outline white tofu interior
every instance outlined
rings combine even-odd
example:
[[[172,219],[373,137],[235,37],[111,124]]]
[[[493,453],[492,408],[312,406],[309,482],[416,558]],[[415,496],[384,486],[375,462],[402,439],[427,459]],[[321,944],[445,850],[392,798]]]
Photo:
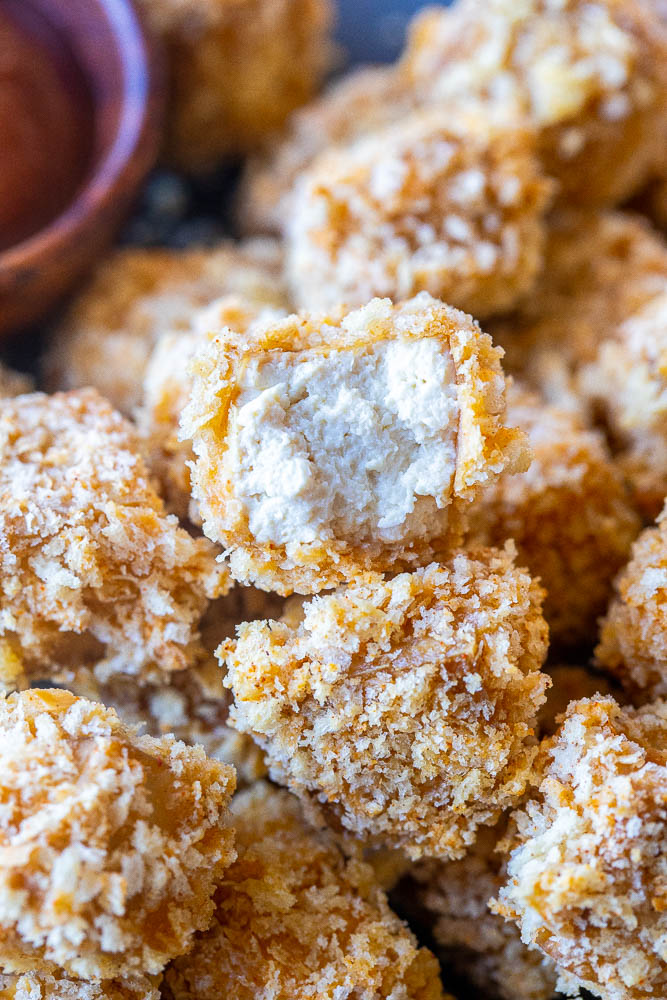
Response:
[[[425,534],[432,536],[445,529],[454,478],[459,416],[454,365],[447,347],[435,338],[415,339],[402,338],[378,342],[366,348],[300,356],[283,352],[250,362],[245,368],[232,417],[230,449],[236,496],[246,511],[251,532],[259,542],[285,545],[335,538],[357,543],[374,538],[392,543]]]

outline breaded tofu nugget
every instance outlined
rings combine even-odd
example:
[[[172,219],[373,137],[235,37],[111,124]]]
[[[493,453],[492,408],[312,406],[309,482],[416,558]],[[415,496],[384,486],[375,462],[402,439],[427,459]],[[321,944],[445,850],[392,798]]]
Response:
[[[645,529],[634,543],[631,560],[620,573],[616,582],[616,594],[601,625],[600,642],[596,649],[596,661],[601,668],[613,674],[632,697],[662,697],[667,695],[667,507],[659,517],[656,526]]]
[[[152,27],[167,45],[170,91],[167,119],[166,155],[176,166],[197,172],[215,167],[223,158],[245,154],[259,147],[269,135],[282,127],[291,111],[312,97],[330,63],[332,52],[329,34],[333,19],[332,0],[139,0]]]
[[[571,702],[578,701],[584,698],[611,696],[619,700],[618,695],[623,692],[610,676],[587,668],[572,664],[548,664],[543,668],[551,679],[551,686],[547,694],[547,699],[538,714],[539,731],[541,736],[552,736],[556,731],[563,715]]]
[[[505,873],[505,859],[495,849],[507,826],[504,818],[495,828],[482,828],[472,848],[462,859],[453,861],[422,861],[413,866],[410,876],[397,892],[409,911],[417,911],[421,924],[429,929],[443,961],[450,965],[486,997],[502,1000],[552,1000],[557,976],[554,963],[537,949],[531,949],[522,943],[518,928],[490,911],[488,904],[501,888]]]
[[[667,995],[667,706],[663,701],[638,709],[621,709],[612,698],[593,698],[571,704],[559,731],[543,746],[539,789],[515,816],[507,878],[495,906],[499,913],[518,922],[525,942],[537,945],[557,963],[561,973],[559,988],[570,996],[582,987],[605,1000],[657,1000]]]
[[[308,828],[296,798],[260,782],[235,798],[232,807],[239,860],[228,869],[216,894],[216,916],[209,930],[198,936],[191,952],[173,963],[165,976],[165,995],[172,1000],[257,1000],[261,997],[291,1000],[381,1000],[446,1000],[440,983],[437,962],[430,952],[418,946],[410,931],[391,910],[368,865],[354,857],[346,859],[329,831]]]
[[[235,579],[283,594],[316,592],[369,570],[391,570],[425,564],[445,545],[461,538],[463,515],[470,501],[505,468],[524,468],[527,461],[522,434],[503,425],[504,381],[498,351],[471,318],[423,294],[396,307],[388,300],[376,300],[352,313],[302,314],[281,321],[252,324],[241,337],[227,328],[209,342],[193,363],[195,379],[191,402],[182,417],[183,436],[192,439],[196,457],[192,486],[207,535],[225,546]]]
[[[190,330],[195,311],[226,294],[233,294],[249,303],[281,307],[287,305],[282,279],[282,252],[273,240],[253,240],[242,244],[224,243],[215,249],[122,249],[103,259],[86,288],[74,301],[54,333],[52,344],[44,362],[45,372],[50,389],[66,389],[94,386],[124,413],[131,413],[140,400],[146,365],[154,345],[163,332]]]
[[[324,152],[299,179],[292,193],[286,232],[286,269],[293,299],[300,308],[327,309],[342,303],[359,307],[377,295],[403,300],[423,290],[481,318],[510,307],[529,291],[541,265],[544,227],[542,218],[551,188],[541,175],[529,133],[497,123],[483,115],[457,116],[445,108],[418,112],[343,149]]]
[[[278,319],[287,314],[284,310],[256,307],[235,296],[228,296],[201,310],[192,321],[191,329],[168,332],[159,338],[148,360],[144,380],[142,401],[136,413],[137,424],[146,452],[150,471],[157,479],[168,510],[196,524],[201,523],[197,505],[191,498],[190,463],[194,457],[190,441],[179,440],[179,421],[190,395],[192,380],[189,370],[192,359],[205,343],[210,331],[217,331],[223,326],[242,334],[253,321],[262,317]]]
[[[349,143],[361,136],[396,120],[414,108],[414,101],[411,93],[393,66],[359,66],[333,82],[321,96],[294,112],[290,118],[285,132],[259,156],[248,163],[241,186],[238,213],[242,230],[252,233],[280,233],[289,213],[289,195],[296,179],[320,153],[329,148]]]
[[[166,510],[150,483],[134,428],[92,389],[55,395],[31,394],[0,402],[0,675],[6,685],[19,682],[23,671],[28,679],[58,678],[87,664],[101,680],[122,673],[149,680],[186,667],[202,657],[199,623],[211,600],[229,590],[228,573],[216,560],[216,550],[207,539],[191,537]]]
[[[509,537],[516,542],[518,562],[539,578],[547,593],[544,609],[552,641],[564,647],[588,642],[595,633],[597,618],[606,610],[616,572],[627,562],[631,545],[642,524],[631,506],[621,473],[613,462],[601,432],[587,429],[573,412],[542,403],[537,396],[518,386],[511,386],[508,395],[507,421],[526,432],[534,459],[527,471],[517,476],[502,475],[471,509],[471,534],[477,544],[500,545]]]
[[[160,992],[156,985],[147,977],[133,981],[113,980],[93,981],[69,978],[61,974],[55,975],[32,971],[19,974],[0,974],[0,1000],[160,1000]]]
[[[667,32],[654,6],[641,0],[459,0],[450,8],[429,8],[415,19],[402,68],[420,98],[449,108],[470,100],[480,100],[509,118],[521,118],[534,128],[545,173],[558,179],[562,203],[616,204],[640,189],[664,164],[667,141]]]
[[[139,736],[123,725],[113,711],[60,690],[32,690],[0,700],[0,752],[3,807],[0,816],[0,961],[5,972],[67,974],[75,978],[112,979],[159,973],[167,962],[190,948],[195,932],[207,928],[215,908],[211,896],[225,869],[234,859],[233,832],[227,824],[227,806],[234,789],[233,769],[207,759],[201,748],[189,748],[168,736],[160,740]]]
[[[370,846],[397,847],[414,859],[424,856],[460,857],[473,842],[478,825],[495,823],[503,809],[517,803],[524,790],[534,755],[533,727],[549,681],[540,670],[547,649],[547,627],[541,613],[542,589],[514,564],[511,546],[506,551],[484,550],[454,555],[450,561],[386,580],[380,577],[346,587],[305,603],[303,623],[257,622],[238,627],[238,640],[223,642],[217,653],[228,672],[225,682],[235,697],[229,720],[240,731],[250,734],[265,750],[270,776],[303,798],[313,819],[350,832]]]

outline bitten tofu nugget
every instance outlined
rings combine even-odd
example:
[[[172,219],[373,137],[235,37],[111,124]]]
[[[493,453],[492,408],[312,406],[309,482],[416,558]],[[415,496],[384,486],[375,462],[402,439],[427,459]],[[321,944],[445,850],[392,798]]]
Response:
[[[286,232],[286,266],[293,301],[301,308],[325,309],[338,305],[361,306],[377,295],[403,300],[423,290],[481,318],[510,307],[529,291],[541,266],[544,235],[543,215],[551,187],[541,175],[530,132],[499,124],[482,114],[455,115],[449,108],[417,112],[349,147],[323,153],[299,179],[292,193]]]
[[[193,471],[193,495],[198,503],[206,535],[225,546],[235,579],[281,593],[312,593],[370,570],[391,570],[425,564],[445,545],[461,538],[463,515],[470,501],[505,468],[524,468],[527,460],[522,433],[503,426],[504,384],[499,352],[471,318],[423,294],[395,307],[387,300],[375,300],[357,311],[320,315],[302,314],[277,322],[251,324],[242,336],[224,328],[195,359],[192,399],[181,420],[185,437],[191,438],[197,458]]]
[[[658,702],[638,710],[620,708],[612,698],[592,698],[571,704],[557,734],[543,745],[540,767],[541,785],[515,817],[506,881],[494,908],[519,924],[525,942],[537,945],[560,966],[559,989],[571,996],[581,987],[606,1000],[658,1000],[667,995],[667,703]]]
[[[473,842],[478,825],[495,823],[505,808],[516,804],[523,794],[536,750],[532,728],[550,680],[540,670],[547,648],[547,627],[541,613],[542,590],[524,571],[515,567],[509,550],[456,554],[448,563],[341,589],[305,603],[303,623],[258,622],[240,626],[237,640],[223,643],[217,653],[229,671],[225,682],[235,697],[229,720],[236,728],[251,735],[264,748],[271,777],[303,798],[314,820],[349,831],[369,845],[400,848],[410,856],[460,857]]]
[[[134,428],[92,389],[51,396],[32,394],[0,401],[0,678],[8,686],[19,681],[23,673],[30,680],[46,677],[65,680],[69,672],[87,664],[101,680],[120,672],[149,680],[189,666],[203,655],[199,632],[200,622],[211,600],[229,590],[228,573],[216,560],[216,550],[207,539],[191,537],[166,510],[150,483]]]
[[[296,798],[260,782],[235,798],[232,807],[238,854],[238,861],[228,869],[216,894],[216,916],[208,932],[198,936],[191,952],[173,963],[165,978],[166,995],[174,1000],[257,1000],[261,997],[297,1000],[446,1000],[440,983],[437,962],[431,953],[417,945],[411,933],[387,905],[386,897],[375,881],[372,869],[354,856],[347,860],[329,831],[309,829]]]
[[[0,700],[0,783],[3,806],[0,818],[0,962],[5,971],[60,974],[61,969],[75,978],[108,979],[158,973],[169,960],[189,949],[196,931],[206,929],[214,912],[213,889],[234,858],[233,833],[227,822],[227,806],[234,789],[233,769],[208,759],[200,748],[189,748],[168,736],[160,740],[139,736],[121,724],[115,712],[62,690],[32,690]]]

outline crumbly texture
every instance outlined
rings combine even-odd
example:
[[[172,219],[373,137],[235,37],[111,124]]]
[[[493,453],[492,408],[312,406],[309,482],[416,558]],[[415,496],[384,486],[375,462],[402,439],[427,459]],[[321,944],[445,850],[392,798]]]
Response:
[[[522,943],[518,928],[490,911],[487,905],[503,884],[505,872],[504,858],[495,849],[507,826],[504,818],[496,827],[482,829],[470,851],[460,860],[446,862],[429,860],[413,865],[409,877],[399,891],[409,910],[418,912],[421,923],[429,928],[443,960],[486,996],[503,1000],[551,1000],[555,992],[557,973],[553,962],[538,950],[529,948]]]
[[[553,736],[570,703],[585,698],[612,696],[618,700],[623,691],[611,677],[591,669],[571,664],[548,664],[543,669],[548,673],[552,683],[547,695],[547,699],[538,714],[539,731],[541,736]]]
[[[478,544],[497,545],[512,537],[517,546],[518,561],[540,580],[547,593],[544,608],[552,642],[563,647],[586,643],[595,632],[597,619],[606,609],[616,573],[627,561],[632,543],[642,525],[631,505],[621,473],[613,462],[601,432],[587,429],[573,412],[542,403],[537,396],[515,385],[508,392],[507,421],[526,432],[534,459],[527,471],[518,476],[501,475],[471,512],[471,534]]]
[[[146,977],[131,981],[115,980],[91,981],[69,978],[60,973],[56,975],[31,971],[17,974],[0,974],[0,1000],[159,1000],[160,994],[157,983]]]
[[[94,386],[124,413],[131,413],[141,400],[143,379],[150,354],[160,335],[168,331],[190,331],[194,312],[224,295],[233,294],[251,305],[284,307],[287,300],[282,279],[283,253],[275,241],[264,239],[239,244],[225,243],[213,249],[168,250],[164,249],[122,249],[103,259],[87,286],[75,300],[54,332],[52,345],[42,364],[49,388],[64,389]]]
[[[357,577],[362,572],[425,565],[441,548],[461,538],[463,517],[470,502],[503,468],[526,468],[527,458],[522,434],[504,425],[504,380],[497,351],[471,318],[423,294],[399,306],[378,299],[356,312],[291,316],[281,322],[252,324],[242,337],[225,329],[195,358],[192,400],[182,417],[183,436],[192,439],[196,458],[192,484],[207,536],[224,544],[235,579],[282,593],[311,593]]]
[[[13,370],[0,362],[0,398],[11,398],[32,391],[34,384],[34,380],[29,376]]]
[[[206,928],[214,912],[213,891],[225,868],[234,860],[233,833],[227,823],[227,806],[234,789],[233,769],[207,759],[201,748],[189,748],[168,736],[160,740],[139,736],[121,724],[115,712],[61,690],[31,690],[0,701],[0,747],[3,812],[0,818],[0,961],[5,972],[65,974],[84,979],[111,979],[159,973],[168,961],[190,948],[195,932]]]
[[[343,149],[325,152],[299,179],[291,195],[286,237],[286,268],[293,299],[301,308],[328,309],[340,303],[360,307],[375,296],[388,296],[397,302],[423,290],[480,318],[508,308],[529,291],[540,267],[544,233],[543,215],[550,188],[540,173],[529,132],[501,125],[483,115],[456,116],[449,108],[418,112]]]
[[[242,155],[260,147],[272,133],[282,128],[291,111],[312,97],[331,61],[330,31],[333,19],[333,4],[328,0],[141,0],[140,4],[153,28],[167,45],[170,92],[167,120],[166,155],[176,166],[193,171],[209,170],[225,158]]]
[[[229,590],[228,572],[216,559],[216,549],[207,539],[191,537],[166,510],[151,484],[133,427],[92,389],[55,395],[31,394],[0,402],[0,677],[5,686],[16,686],[21,679],[66,678],[76,667],[89,666],[101,681],[120,673],[148,680],[188,667],[204,655],[199,632],[201,619],[211,600]]]
[[[620,708],[612,698],[594,698],[572,703],[557,734],[543,745],[539,790],[515,816],[506,884],[501,890],[494,909],[520,925],[524,942],[538,945],[563,970],[562,985],[569,994],[582,986],[605,1000],[658,1000],[667,994],[667,859],[664,848],[667,831],[667,704],[659,701],[638,710]]]
[[[511,550],[457,554],[449,562],[395,577],[352,585],[306,603],[303,622],[296,626],[273,621],[240,626],[237,640],[223,643],[217,653],[228,670],[225,682],[235,697],[229,720],[239,731],[249,733],[264,748],[271,777],[303,797],[315,822],[325,821],[362,839],[367,845],[400,848],[414,859],[423,856],[458,857],[473,842],[477,826],[495,823],[503,809],[516,803],[524,791],[534,755],[533,727],[549,681],[540,670],[547,647],[547,627],[540,610],[542,591],[525,572],[514,567]]]
[[[402,67],[409,83],[423,100],[450,106],[476,98],[506,117],[524,119],[534,128],[545,173],[558,179],[562,203],[616,204],[634,193],[664,165],[667,124],[664,111],[667,98],[667,31],[655,7],[640,0],[461,0],[449,9],[431,8],[416,17]]]
[[[282,318],[286,313],[277,309],[254,307],[236,296],[227,296],[202,309],[192,321],[191,329],[168,332],[159,338],[149,358],[144,379],[142,401],[136,415],[139,432],[146,450],[149,469],[157,479],[168,509],[183,519],[188,519],[195,524],[201,524],[197,503],[192,500],[190,465],[194,457],[190,442],[179,440],[179,421],[190,395],[192,380],[189,370],[191,361],[204,344],[211,331],[217,332],[222,326],[243,334],[251,322],[263,317]]]
[[[657,516],[667,492],[667,408],[665,386],[665,317],[667,313],[667,244],[640,218],[622,213],[568,213],[554,218],[547,243],[543,275],[532,295],[516,314],[490,326],[490,333],[506,349],[505,367],[541,390],[549,401],[578,411],[586,418],[596,417],[604,425],[616,459],[630,484],[634,503],[648,519]]]
[[[419,949],[410,931],[388,908],[386,897],[373,878],[372,869],[357,858],[346,859],[329,831],[309,829],[297,801],[290,794],[260,783],[237,797],[232,805],[239,860],[228,870],[216,896],[216,916],[209,932],[199,936],[191,953],[174,962],[165,977],[168,1000],[317,1000],[444,1000],[436,959],[425,949]]]
[[[360,137],[396,120],[413,109],[412,95],[392,65],[358,67],[332,83],[322,95],[294,113],[290,118],[286,132],[258,157],[251,159],[246,169],[241,188],[238,211],[240,224],[244,231],[252,233],[281,232],[289,216],[291,191],[298,177],[321,152],[332,147],[345,145]]]
[[[596,659],[599,666],[613,674],[633,697],[665,697],[667,691],[667,508],[662,513],[655,527],[645,529],[634,544],[630,561],[618,576],[615,595],[611,602],[606,616],[601,625],[600,641],[596,649]]]

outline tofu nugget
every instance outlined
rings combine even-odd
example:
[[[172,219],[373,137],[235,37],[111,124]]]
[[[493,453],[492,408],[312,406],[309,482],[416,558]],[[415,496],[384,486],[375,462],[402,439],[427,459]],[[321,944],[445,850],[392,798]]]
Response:
[[[606,609],[615,575],[628,559],[631,545],[640,529],[640,520],[630,504],[621,474],[612,460],[601,432],[587,429],[573,413],[541,402],[538,397],[518,387],[512,387],[508,394],[507,420],[526,431],[534,459],[526,472],[516,476],[502,475],[471,511],[471,533],[478,544],[497,545],[512,537],[517,546],[518,561],[540,580],[547,592],[544,611],[553,641],[565,647],[590,642],[598,618]]]
[[[250,734],[264,748],[270,775],[305,799],[312,817],[354,834],[368,845],[400,848],[413,858],[424,856],[460,857],[474,840],[477,826],[495,823],[503,809],[517,803],[524,790],[534,755],[533,727],[549,681],[540,670],[547,649],[547,626],[541,614],[542,589],[524,571],[514,567],[511,548],[504,552],[489,550],[458,554],[448,562],[386,580],[378,577],[305,603],[303,623],[261,622],[240,626],[237,640],[223,643],[217,653],[229,670],[225,682],[235,698],[229,719],[238,730]]]
[[[498,352],[472,319],[424,294],[398,306],[380,299],[353,313],[292,316],[282,321],[252,324],[242,336],[224,328],[195,360],[192,400],[181,419],[184,436],[192,439],[197,459],[193,472],[193,494],[198,503],[206,534],[225,545],[235,579],[281,593],[310,593],[356,577],[360,572],[423,565],[448,543],[461,537],[463,515],[471,499],[504,468],[525,468],[526,458],[522,434],[503,425],[504,383]]]
[[[494,908],[519,924],[525,942],[539,946],[560,968],[559,988],[571,996],[581,987],[606,1000],[657,1000],[667,995],[667,742],[667,704],[661,701],[638,710],[620,708],[612,698],[583,699],[570,705],[560,729],[542,748],[540,788],[515,817],[506,881]]]
[[[616,594],[610,604],[606,617],[601,624],[600,641],[596,649],[596,659],[599,666],[613,674],[632,697],[664,697],[667,692],[667,507],[659,517],[657,525],[642,531],[632,549],[632,557],[616,580]]]
[[[61,973],[56,975],[32,971],[19,974],[0,974],[0,1000],[160,1000],[160,992],[156,984],[147,977],[140,978],[132,981],[114,980],[93,981],[69,978]]]
[[[503,115],[523,119],[534,128],[545,173],[558,179],[563,203],[616,204],[640,189],[664,164],[667,141],[667,34],[656,8],[639,0],[460,0],[449,9],[433,7],[416,17],[402,67],[421,99],[449,107],[473,99],[485,103]]]
[[[552,1000],[557,976],[554,963],[540,951],[523,944],[518,928],[490,911],[488,904],[501,888],[505,873],[505,858],[495,850],[508,825],[504,818],[497,827],[481,829],[473,846],[463,859],[452,861],[425,860],[413,866],[410,876],[399,890],[399,897],[411,912],[417,912],[421,924],[428,928],[438,946],[438,954],[486,997],[501,1000]]]
[[[18,683],[23,671],[29,679],[65,677],[85,664],[101,679],[126,673],[147,680],[187,667],[203,655],[198,625],[211,600],[228,590],[228,572],[216,562],[215,549],[206,538],[192,538],[165,509],[151,485],[132,426],[92,389],[51,396],[35,393],[0,402],[0,673],[5,684]]]
[[[480,318],[510,307],[529,291],[541,265],[544,228],[542,218],[550,188],[540,173],[528,132],[496,123],[483,115],[455,116],[449,108],[418,112],[343,149],[326,152],[300,177],[291,196],[289,219],[286,228],[287,273],[293,299],[301,308],[324,309],[343,303],[357,307],[380,295],[400,301],[424,290]]]
[[[256,1000],[260,997],[296,1000],[385,1000],[444,1000],[436,959],[425,949],[419,948],[409,930],[388,907],[385,895],[374,880],[372,869],[355,857],[347,860],[328,831],[309,829],[296,799],[261,782],[235,798],[232,808],[239,860],[228,870],[216,895],[216,916],[208,932],[198,936],[191,952],[173,963],[164,979],[168,1000]]]
[[[5,972],[67,974],[75,978],[110,979],[158,973],[169,960],[189,949],[196,931],[206,929],[214,912],[213,891],[225,868],[234,860],[233,833],[227,824],[226,808],[234,788],[233,769],[207,759],[202,749],[189,748],[169,737],[159,740],[138,736],[121,724],[115,712],[60,690],[32,690],[0,700],[0,744],[2,811],[0,822],[0,962]]]
[[[237,246],[230,242],[209,250],[123,249],[104,259],[83,292],[76,298],[55,332],[52,345],[43,365],[50,388],[65,389],[94,386],[124,413],[131,413],[141,400],[143,380],[147,363],[154,345],[163,332],[190,330],[196,310],[227,294],[233,294],[249,303],[281,307],[287,305],[282,280],[282,253],[272,240],[254,240]]]
[[[311,98],[329,66],[332,54],[329,34],[333,18],[332,0],[139,0],[153,28],[166,42],[170,83],[170,101],[168,106],[166,151],[169,159],[181,168],[197,171],[213,168],[224,157],[243,155],[261,146],[269,135],[281,128],[291,111]]]

